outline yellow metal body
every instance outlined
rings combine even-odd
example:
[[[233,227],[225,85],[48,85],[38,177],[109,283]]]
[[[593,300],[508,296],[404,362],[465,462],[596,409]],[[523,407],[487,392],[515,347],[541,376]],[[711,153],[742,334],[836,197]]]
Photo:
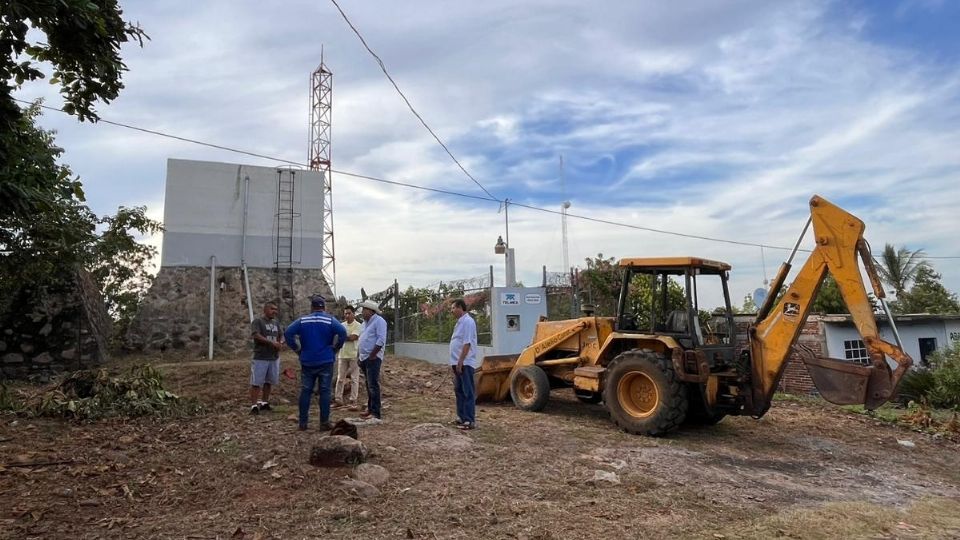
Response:
[[[502,401],[509,397],[511,376],[513,372],[525,366],[534,364],[549,370],[550,375],[571,384],[577,389],[592,392],[600,392],[603,368],[610,359],[625,348],[645,347],[665,353],[679,346],[672,337],[647,334],[621,333],[614,331],[615,319],[610,317],[584,317],[570,320],[538,322],[532,344],[517,355],[486,356],[476,373],[477,383],[477,399],[483,401]]]
[[[809,203],[816,246],[781,298],[775,301],[790,269],[789,262],[781,267],[749,336],[750,362],[749,376],[729,366],[711,371],[701,350],[687,350],[671,336],[616,331],[614,317],[591,317],[538,323],[532,343],[518,355],[487,356],[477,372],[477,398],[483,400],[501,401],[509,398],[511,377],[520,368],[531,365],[541,366],[549,375],[582,391],[596,393],[604,391],[604,367],[621,352],[637,348],[651,349],[673,360],[676,373],[688,358],[694,360],[696,367],[693,373],[678,373],[684,382],[701,385],[707,406],[714,406],[722,393],[728,400],[723,413],[763,415],[769,407],[791,351],[806,322],[811,306],[826,275],[832,274],[870,355],[871,367],[825,358],[803,358],[820,393],[829,401],[842,404],[861,403],[872,409],[889,399],[912,360],[897,346],[882,340],[860,272],[858,253],[862,260],[876,296],[883,299],[884,294],[863,235],[865,227],[862,221],[818,196],[814,196]],[[621,378],[616,394],[622,397],[621,406],[638,419],[653,410],[657,390],[650,379],[638,373]],[[723,273],[731,268],[727,263],[694,257],[663,257],[659,258],[628,258],[620,261],[621,266],[658,268],[671,267],[704,268]],[[730,409],[729,396],[743,401],[736,409]]]
[[[806,322],[811,306],[826,275],[831,274],[835,280],[856,327],[862,337],[871,359],[871,367],[856,366],[840,360],[804,358],[817,386],[828,400],[843,404],[861,403],[872,409],[891,397],[900,379],[913,362],[899,347],[881,339],[873,312],[860,272],[858,253],[862,259],[875,294],[881,300],[885,296],[863,236],[865,226],[862,221],[822,198],[815,196],[809,201],[816,245],[806,262],[775,306],[766,313],[759,313],[760,320],[750,330],[754,412],[761,414],[768,407],[784,370],[792,347]],[[773,299],[784,282],[791,265],[785,263],[780,269],[769,293]],[[885,357],[891,358],[897,366],[892,370]]]

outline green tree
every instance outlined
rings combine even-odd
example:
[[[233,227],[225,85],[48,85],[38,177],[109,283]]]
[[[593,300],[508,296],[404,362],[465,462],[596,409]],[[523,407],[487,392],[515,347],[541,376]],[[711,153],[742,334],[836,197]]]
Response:
[[[581,305],[587,303],[594,304],[597,316],[616,316],[622,279],[623,274],[614,257],[605,258],[601,252],[594,258],[585,259],[587,268],[579,272],[579,282]]]
[[[138,241],[136,236],[155,234],[163,230],[162,225],[146,216],[146,206],[128,208],[121,206],[115,216],[102,217],[98,222],[106,228],[97,240],[88,265],[104,296],[109,312],[119,324],[118,334],[122,334],[134,317],[141,301],[155,278],[149,268],[158,251],[152,246]]]
[[[960,303],[956,294],[949,291],[941,283],[941,275],[935,272],[930,265],[925,265],[917,271],[914,280],[914,284],[909,290],[899,294],[896,301],[892,302],[891,308],[898,313],[914,313],[955,314],[960,313]]]
[[[896,248],[890,244],[886,244],[882,253],[877,269],[882,281],[889,286],[898,298],[908,287],[910,283],[914,281],[921,269],[931,267],[925,259],[923,250],[910,250],[905,247]]]
[[[137,26],[124,21],[117,0],[36,0],[26,1],[6,0],[0,3],[0,198],[5,202],[0,207],[0,218],[16,215],[23,216],[40,207],[48,206],[66,190],[75,190],[77,199],[83,200],[78,181],[69,179],[68,170],[61,170],[59,174],[48,174],[51,160],[58,154],[37,139],[33,122],[38,112],[30,109],[22,110],[11,95],[27,82],[45,78],[40,66],[47,63],[52,69],[51,84],[58,84],[64,100],[63,110],[83,120],[97,121],[94,106],[97,101],[109,102],[117,97],[122,88],[121,73],[127,69],[119,55],[122,44],[132,40],[142,44],[146,34]]]

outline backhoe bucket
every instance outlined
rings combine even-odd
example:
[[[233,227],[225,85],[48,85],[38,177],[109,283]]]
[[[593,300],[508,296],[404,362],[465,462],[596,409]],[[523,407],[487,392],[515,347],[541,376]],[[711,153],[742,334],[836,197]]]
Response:
[[[485,356],[481,365],[475,374],[476,388],[476,398],[478,402],[485,401],[505,401],[509,395],[509,380],[510,374],[520,354]]]
[[[821,396],[829,402],[839,405],[862,405],[869,410],[875,409],[892,397],[899,376],[894,380],[894,376],[885,360],[882,359],[870,366],[854,364],[848,361],[819,357],[801,356],[815,385]]]

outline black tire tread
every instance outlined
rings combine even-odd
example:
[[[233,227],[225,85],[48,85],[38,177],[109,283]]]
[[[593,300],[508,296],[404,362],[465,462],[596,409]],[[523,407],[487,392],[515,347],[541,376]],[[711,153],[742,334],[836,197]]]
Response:
[[[543,409],[548,401],[551,387],[549,377],[543,369],[535,365],[529,365],[520,368],[511,379],[510,384],[510,392],[511,398],[516,407],[522,410],[535,412]],[[516,388],[516,382],[520,375],[529,379],[533,382],[536,389],[536,394],[534,400],[529,404],[525,404],[518,398]]]
[[[688,405],[685,386],[678,379],[668,358],[651,349],[633,349],[624,352],[615,357],[607,367],[607,373],[614,373],[618,366],[625,363],[646,363],[663,373],[667,382],[667,389],[666,394],[669,399],[665,400],[666,409],[655,416],[651,421],[646,421],[646,426],[640,427],[631,422],[617,416],[612,408],[619,407],[616,385],[612,381],[608,382],[604,390],[604,399],[613,422],[620,428],[629,433],[653,436],[660,436],[679,427],[684,421],[687,413]]]

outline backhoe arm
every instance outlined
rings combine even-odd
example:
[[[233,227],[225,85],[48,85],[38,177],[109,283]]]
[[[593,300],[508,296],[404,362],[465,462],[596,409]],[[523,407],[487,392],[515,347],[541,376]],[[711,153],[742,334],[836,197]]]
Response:
[[[826,400],[839,404],[862,404],[869,409],[876,408],[892,396],[900,379],[912,363],[912,359],[899,347],[881,339],[871,304],[861,277],[858,259],[859,254],[877,297],[882,299],[884,294],[863,235],[865,227],[862,221],[819,196],[813,196],[810,204],[816,247],[778,303],[775,299],[790,269],[789,261],[781,267],[755,323],[750,330],[752,412],[758,416],[766,412],[786,366],[789,355],[806,322],[811,306],[828,272],[833,276],[869,354],[870,366],[864,366],[841,360],[815,357],[811,354],[801,355],[816,386]]]

